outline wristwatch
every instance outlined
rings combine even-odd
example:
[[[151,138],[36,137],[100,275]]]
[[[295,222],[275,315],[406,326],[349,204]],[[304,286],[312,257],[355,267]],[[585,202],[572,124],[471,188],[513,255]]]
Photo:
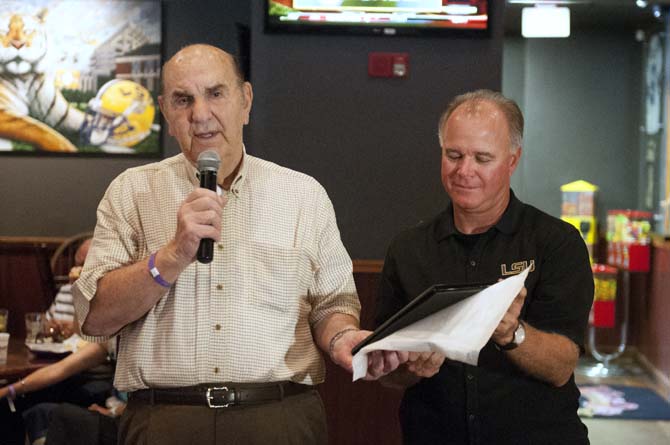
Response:
[[[518,347],[525,339],[525,335],[526,335],[524,326],[523,322],[519,321],[519,325],[515,331],[512,341],[504,345],[499,346],[501,350],[505,350],[505,351],[514,349]]]

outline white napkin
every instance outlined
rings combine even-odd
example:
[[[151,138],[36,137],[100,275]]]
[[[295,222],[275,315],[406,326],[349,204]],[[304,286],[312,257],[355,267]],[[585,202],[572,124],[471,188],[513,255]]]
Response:
[[[450,359],[473,365],[477,364],[480,351],[488,341],[511,304],[523,287],[530,268],[526,268],[523,272],[493,285],[468,298],[401,329],[378,341],[365,346],[353,358],[353,381],[366,376],[368,363],[367,353],[378,350],[422,352],[440,352]]]

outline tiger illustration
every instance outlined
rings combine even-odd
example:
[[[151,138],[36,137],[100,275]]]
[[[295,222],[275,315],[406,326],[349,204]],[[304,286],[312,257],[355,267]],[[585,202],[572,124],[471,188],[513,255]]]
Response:
[[[47,12],[44,8],[35,15],[19,14],[12,14],[7,22],[5,17],[0,17],[0,139],[27,142],[40,150],[55,152],[76,152],[77,148],[57,130],[80,131],[86,115],[69,104],[56,87],[52,76],[47,73],[42,64],[47,52],[47,38],[43,25]]]

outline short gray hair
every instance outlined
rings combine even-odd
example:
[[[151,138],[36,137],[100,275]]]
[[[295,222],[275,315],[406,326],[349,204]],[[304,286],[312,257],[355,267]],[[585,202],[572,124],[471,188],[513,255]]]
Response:
[[[482,102],[489,102],[495,105],[503,114],[508,124],[510,151],[522,146],[524,126],[524,117],[519,107],[515,101],[506,97],[501,93],[485,89],[481,89],[474,91],[462,94],[454,98],[445,111],[441,115],[438,126],[438,136],[441,147],[443,144],[442,129],[449,118],[458,107],[464,104],[469,104],[472,106]]]

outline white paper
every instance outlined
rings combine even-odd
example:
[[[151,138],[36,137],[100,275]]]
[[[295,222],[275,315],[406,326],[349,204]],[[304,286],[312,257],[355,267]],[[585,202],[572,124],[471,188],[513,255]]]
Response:
[[[492,285],[472,296],[401,329],[378,341],[364,347],[353,357],[353,381],[366,376],[368,363],[367,353],[376,350],[423,352],[440,352],[450,359],[473,365],[477,364],[480,350],[485,346],[511,304],[522,288],[529,272],[529,267],[519,274]]]

